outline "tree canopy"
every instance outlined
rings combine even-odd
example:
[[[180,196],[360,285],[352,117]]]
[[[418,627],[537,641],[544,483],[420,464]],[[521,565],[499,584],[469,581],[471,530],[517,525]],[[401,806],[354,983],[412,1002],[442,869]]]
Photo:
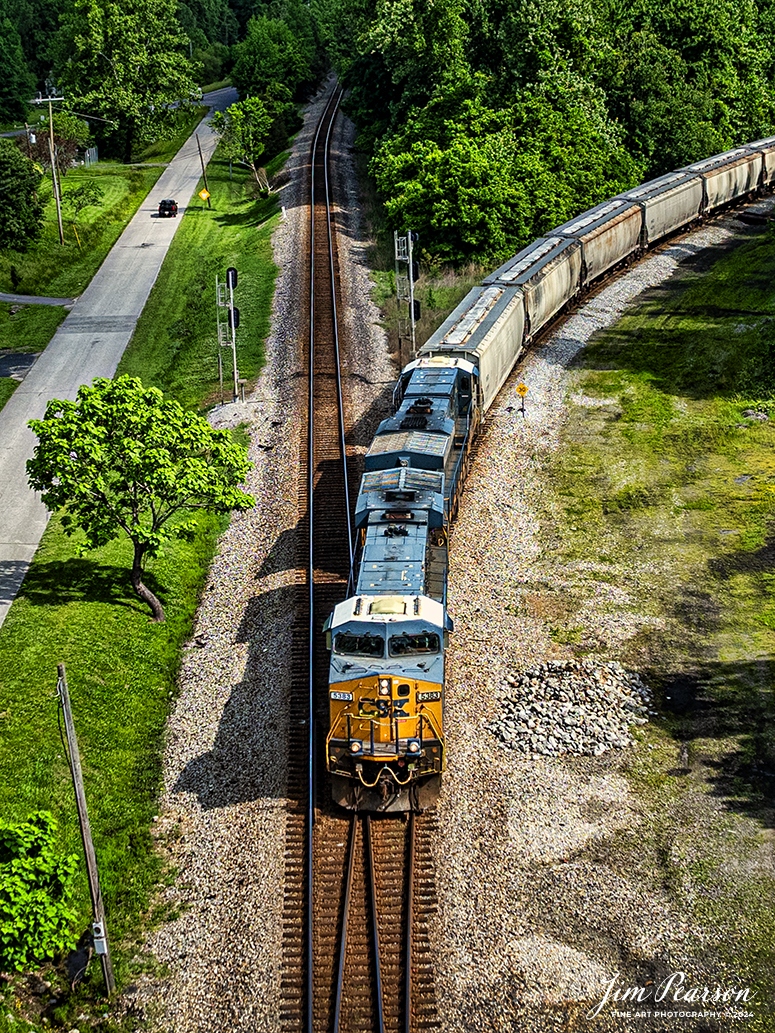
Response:
[[[27,465],[29,483],[50,510],[61,510],[63,526],[69,535],[79,530],[85,535],[83,548],[95,548],[125,534],[133,545],[131,581],[136,594],[151,607],[155,621],[164,621],[163,605],[142,581],[144,562],[173,537],[188,537],[194,530],[193,510],[222,514],[253,507],[254,499],[240,488],[250,466],[244,447],[232,442],[228,432],[213,430],[207,420],[165,397],[157,388],[144,388],[138,379],[124,376],[114,380],[96,379],[91,387],[81,386],[76,401],[50,400],[43,420],[29,421],[40,441]]]
[[[37,199],[37,189],[42,177],[42,171],[23,155],[11,139],[0,139],[0,246],[23,251],[40,233],[43,211],[42,206]]]
[[[172,104],[190,96],[196,87],[184,52],[189,42],[177,23],[175,0],[136,0],[130,7],[115,0],[74,0],[74,5],[64,18],[58,48],[58,71],[72,107],[114,122],[114,129],[99,131],[119,146],[125,160],[130,160],[135,142],[153,137],[175,118]]]
[[[630,185],[775,131],[775,16],[768,0],[652,0],[442,0],[316,0],[319,31],[339,75],[351,89],[349,107],[359,128],[359,145],[370,153],[372,170],[392,228],[422,230],[424,250],[453,262],[502,259],[543,231]]]
[[[268,190],[267,177],[260,164],[260,158],[264,151],[267,138],[275,116],[266,103],[256,96],[231,105],[225,112],[216,112],[210,122],[211,127],[222,137],[226,157],[250,168],[259,187],[263,190]]]

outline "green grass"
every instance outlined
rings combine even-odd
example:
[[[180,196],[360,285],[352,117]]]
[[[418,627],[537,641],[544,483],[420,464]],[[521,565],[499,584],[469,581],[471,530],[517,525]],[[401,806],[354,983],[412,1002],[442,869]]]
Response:
[[[41,237],[30,245],[26,252],[0,251],[0,291],[56,297],[78,296],[88,284],[107,254],[162,172],[162,168],[148,167],[136,169],[126,167],[98,165],[89,169],[73,169],[63,180],[63,192],[67,194],[88,180],[94,180],[105,193],[101,205],[84,209],[77,221],[77,234],[80,239],[80,247],[71,220],[64,219],[65,245],[60,244],[50,177],[41,186],[39,194],[45,205],[45,215]]]
[[[138,920],[161,873],[161,862],[153,850],[149,829],[156,810],[161,773],[161,742],[167,714],[176,690],[180,646],[188,634],[204,576],[222,522],[201,514],[193,543],[172,542],[149,568],[148,583],[166,605],[167,623],[152,624],[149,610],[136,598],[129,583],[130,549],[126,542],[115,542],[80,559],[74,555],[74,542],[65,536],[57,517],[51,520],[21,590],[0,631],[0,711],[4,721],[0,745],[0,818],[18,822],[37,809],[52,810],[62,829],[62,849],[82,854],[71,780],[60,738],[56,696],[56,664],[65,662],[97,856],[119,983],[131,975],[130,960],[137,948]],[[76,896],[82,932],[89,924],[90,907],[86,874],[80,870]],[[100,992],[99,966],[94,966],[82,996]]]
[[[51,521],[18,596],[0,632],[0,712],[4,720],[0,751],[0,818],[21,822],[36,808],[52,809],[61,824],[63,850],[81,852],[70,778],[59,738],[55,694],[57,662],[66,662],[119,988],[154,962],[142,953],[143,928],[161,917],[158,910],[149,915],[153,893],[164,874],[150,832],[160,789],[162,736],[175,691],[182,642],[187,638],[205,574],[222,523],[200,516],[198,537],[191,543],[172,542],[150,566],[147,581],[166,606],[167,624],[152,624],[149,610],[134,597],[129,582],[130,549],[119,541],[78,559],[75,543],[64,535],[58,518]],[[241,317],[238,345],[241,374],[252,379],[261,367],[276,272],[268,239],[276,222],[277,199],[255,199],[248,176],[216,159],[207,167],[214,208],[192,207],[183,219],[120,371],[139,375],[145,384],[155,384],[193,408],[213,398],[216,392],[214,277],[233,265],[239,269],[237,296]],[[71,995],[62,970],[46,969],[61,1003],[45,1012],[53,1027],[71,1028],[82,1010],[94,1017],[100,1013],[101,977],[99,966],[93,962],[84,986]],[[8,1010],[35,1019],[35,1006],[22,975],[9,986],[0,983],[0,1033],[22,1026],[5,1021]],[[81,871],[78,884],[79,934],[88,926],[90,908],[85,874]],[[115,186],[114,203],[122,203],[125,171],[102,173]],[[125,1026],[108,1017],[105,1033]],[[244,426],[234,431],[237,441],[248,442]]]
[[[215,91],[231,85],[231,80],[229,76],[225,78],[211,83],[206,84],[201,87],[203,94]]]
[[[0,410],[8,400],[19,385],[19,382],[9,377],[0,377]]]
[[[21,352],[38,352],[43,350],[67,314],[67,310],[63,306],[26,305],[14,314],[10,314],[12,308],[18,308],[18,304],[13,304],[0,302],[0,349]]]
[[[550,584],[553,571],[574,604],[553,631],[555,640],[573,645],[576,653],[615,657],[646,675],[663,710],[662,722],[643,731],[652,749],[639,749],[623,762],[645,818],[605,847],[605,862],[667,894],[692,931],[694,955],[739,984],[758,987],[761,1004],[747,1029],[769,1030],[775,918],[772,855],[772,778],[775,774],[775,399],[775,232],[740,231],[734,247],[695,262],[642,300],[579,354],[572,398],[584,395],[584,405],[570,402],[560,448],[546,458],[546,482],[536,503],[543,513],[543,560],[535,565],[535,586]],[[631,621],[633,613],[641,616],[640,631],[622,641],[600,629]],[[689,751],[688,769],[677,760],[681,743]],[[753,420],[746,411],[769,414],[774,420]]]
[[[194,408],[218,400],[218,383],[215,284],[216,274],[223,283],[228,266],[235,266],[240,274],[234,302],[240,311],[240,327],[237,332],[238,367],[242,377],[253,382],[263,364],[264,342],[270,328],[271,305],[276,269],[272,260],[270,237],[276,223],[277,197],[255,198],[250,174],[235,167],[230,180],[227,162],[216,154],[207,169],[212,208],[201,202],[189,207],[174,239],[129,346],[119,366],[118,373],[139,376],[145,384],[156,386],[178,398],[183,404]],[[231,349],[223,349],[225,398],[231,398]]]

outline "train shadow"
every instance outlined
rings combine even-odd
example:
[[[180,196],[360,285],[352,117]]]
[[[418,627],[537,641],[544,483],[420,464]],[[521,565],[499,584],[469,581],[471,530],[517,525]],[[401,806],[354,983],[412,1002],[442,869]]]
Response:
[[[259,580],[295,567],[299,540],[304,541],[308,538],[309,513],[305,512],[296,526],[280,534],[262,564],[257,574]],[[371,443],[379,423],[389,415],[393,388],[393,383],[386,385],[364,414],[354,425],[346,436],[346,445],[355,448],[367,448]],[[323,500],[330,499],[341,508],[341,473],[336,461],[323,461],[316,470],[315,490]],[[363,466],[362,458],[358,456],[348,464],[348,484],[351,506],[353,513]],[[324,563],[317,559],[318,568],[347,579],[350,570],[340,562]],[[341,523],[344,534],[345,514],[342,510]]]
[[[212,749],[191,760],[179,775],[173,786],[173,793],[194,793],[204,811],[260,799],[284,797],[286,793],[286,773],[289,748],[288,725],[293,716],[288,714],[290,658],[292,652],[295,587],[289,586],[260,593],[251,599],[241,621],[235,641],[250,644],[244,677],[234,685],[222,712]]]
[[[769,286],[775,259],[759,254],[759,245],[774,245],[771,231],[765,236],[757,229],[742,224],[732,239],[714,247],[694,245],[684,240],[675,241],[659,253],[682,255],[679,267],[662,283],[644,289],[637,298],[637,313],[625,312],[614,323],[600,327],[587,340],[587,328],[577,338],[573,319],[596,320],[593,298],[587,310],[570,316],[549,340],[560,347],[542,347],[544,360],[592,371],[620,371],[644,377],[665,394],[678,394],[698,400],[736,393],[741,378],[750,377],[750,370],[768,360],[775,344]],[[702,293],[701,278],[712,268],[742,248],[755,248],[758,258],[751,266],[766,265],[766,275],[745,271],[738,265],[730,265],[729,284],[708,297]],[[618,282],[603,289],[598,300],[606,308],[606,290],[618,288]],[[578,346],[569,362],[565,357],[573,343]],[[735,335],[735,348],[729,348],[730,333]]]

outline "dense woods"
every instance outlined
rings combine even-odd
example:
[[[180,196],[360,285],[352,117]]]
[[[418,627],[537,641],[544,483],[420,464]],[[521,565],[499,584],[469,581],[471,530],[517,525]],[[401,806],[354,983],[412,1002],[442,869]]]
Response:
[[[767,0],[445,0],[441,3],[412,0],[319,0],[319,22],[335,67],[352,92],[351,106],[392,226],[418,229],[426,251],[442,259],[495,261],[561,221],[631,185],[740,143],[770,134],[775,126],[773,5]]]
[[[9,73],[0,89],[0,116],[9,119],[23,115],[25,98],[48,79],[62,85],[81,109],[117,123],[95,128],[101,143],[126,157],[138,140],[163,132],[171,101],[190,96],[196,87],[230,74],[243,99],[255,98],[276,115],[263,147],[276,151],[295,122],[291,105],[306,98],[331,65],[351,92],[349,106],[391,227],[418,229],[425,253],[436,261],[496,261],[557,223],[633,184],[775,130],[775,4],[770,0],[432,0],[138,0],[127,6],[110,0],[5,0],[0,23],[0,50]]]

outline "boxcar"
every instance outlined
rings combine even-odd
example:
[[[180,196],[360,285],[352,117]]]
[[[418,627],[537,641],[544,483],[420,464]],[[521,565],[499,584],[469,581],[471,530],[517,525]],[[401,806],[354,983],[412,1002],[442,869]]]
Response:
[[[686,225],[698,217],[702,212],[704,194],[702,178],[697,174],[682,172],[672,172],[619,195],[622,199],[636,203],[641,207],[643,214],[643,224],[640,244],[644,247]]]
[[[765,138],[747,145],[750,149],[758,152],[762,155],[763,161],[762,185],[767,185],[773,182],[775,178],[775,137]]]
[[[420,356],[445,354],[472,362],[479,370],[480,407],[483,412],[490,406],[512,369],[523,348],[524,338],[524,301],[521,288],[503,286],[474,287],[419,351]]]
[[[704,210],[709,212],[750,192],[758,186],[762,168],[762,153],[743,147],[705,160],[691,165],[680,171],[699,174],[704,181],[705,193]]]

